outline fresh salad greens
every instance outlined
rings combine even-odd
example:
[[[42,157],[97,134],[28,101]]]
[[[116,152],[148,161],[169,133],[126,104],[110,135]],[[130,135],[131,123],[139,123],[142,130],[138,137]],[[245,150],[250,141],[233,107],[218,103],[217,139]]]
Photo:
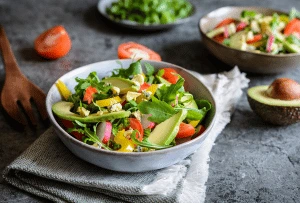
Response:
[[[119,0],[113,3],[110,8],[109,6],[106,11],[110,18],[118,21],[122,20],[126,20],[133,21],[138,23],[147,25],[152,24],[166,24],[174,22],[179,19],[185,18],[191,15],[193,8],[192,4],[186,0],[166,0],[162,1],[158,0]]]
[[[179,75],[175,69],[169,68],[163,68],[156,72],[154,67],[148,63],[141,64],[140,60],[133,63],[127,68],[122,67],[114,70],[111,76],[99,79],[96,72],[91,72],[87,78],[76,78],[77,84],[72,92],[62,81],[58,81],[56,85],[63,99],[51,107],[59,122],[66,131],[79,140],[87,144],[103,149],[124,152],[140,152],[164,149],[174,146],[178,140],[182,140],[182,138],[191,139],[200,135],[205,129],[202,122],[208,111],[212,108],[211,103],[207,100],[194,98],[193,95],[185,90],[184,85],[185,80]]]
[[[249,10],[245,10],[241,12],[240,19],[227,18],[222,21],[212,30],[207,33],[207,36],[227,46],[237,49],[262,53],[277,54],[296,53],[300,53],[300,13],[296,9],[292,9],[289,15],[274,13],[271,15],[264,15],[255,11]]]

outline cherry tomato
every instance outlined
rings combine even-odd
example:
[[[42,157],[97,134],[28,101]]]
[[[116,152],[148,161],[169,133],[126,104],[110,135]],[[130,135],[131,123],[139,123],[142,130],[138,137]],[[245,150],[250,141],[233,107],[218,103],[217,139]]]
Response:
[[[57,59],[64,56],[70,51],[71,47],[71,40],[67,32],[63,26],[59,25],[58,25],[47,30],[41,34],[35,39],[34,43],[34,47],[37,53],[41,56],[48,59]]]
[[[141,123],[138,119],[134,118],[129,118],[130,126],[133,129],[138,131],[140,132],[136,134],[136,138],[140,141],[142,141],[143,140],[144,130]]]
[[[97,93],[97,89],[95,87],[89,86],[85,91],[85,92],[84,96],[83,101],[87,101],[89,105],[91,102],[92,102],[94,93]]]
[[[248,45],[249,44],[262,40],[263,36],[262,34],[258,34],[254,35],[254,36],[252,40],[247,40]]]
[[[74,126],[72,122],[72,121],[67,120],[63,119],[61,119],[61,122],[63,126],[67,129],[69,128],[73,128]],[[82,136],[83,138],[84,134],[82,134],[76,131],[72,131],[74,132],[71,132],[71,136],[72,135],[77,139],[81,141],[82,141]]]
[[[141,91],[148,89],[151,85],[147,83],[143,83],[140,87],[139,92],[143,92]]]
[[[284,35],[288,36],[294,33],[300,33],[300,20],[296,18],[292,20],[286,25],[286,26],[284,30]]]
[[[179,127],[179,130],[176,136],[176,138],[183,138],[191,136],[195,134],[195,129],[191,124],[187,124],[183,122],[182,122]]]
[[[177,71],[175,69],[171,68],[163,68],[164,72],[165,73],[161,76],[165,79],[171,83],[174,84],[178,81],[179,77]]]
[[[217,28],[227,25],[231,24],[229,23],[234,23],[235,21],[235,19],[231,18],[227,18],[225,19],[219,23],[216,27]]]

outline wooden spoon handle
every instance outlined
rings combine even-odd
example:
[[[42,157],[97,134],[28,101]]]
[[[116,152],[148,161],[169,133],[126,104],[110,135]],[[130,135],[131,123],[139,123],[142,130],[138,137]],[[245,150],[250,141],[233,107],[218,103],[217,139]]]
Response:
[[[6,75],[9,75],[14,74],[12,75],[18,74],[22,74],[18,66],[16,59],[14,55],[7,37],[4,29],[3,26],[0,25],[0,49],[1,49],[4,62],[4,66],[6,71]]]

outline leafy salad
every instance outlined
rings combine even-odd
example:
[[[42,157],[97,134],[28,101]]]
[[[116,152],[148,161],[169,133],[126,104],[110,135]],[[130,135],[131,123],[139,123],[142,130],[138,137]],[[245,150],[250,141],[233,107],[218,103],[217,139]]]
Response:
[[[59,80],[56,85],[63,99],[52,106],[52,110],[56,116],[58,121],[66,131],[79,140],[87,144],[98,148],[123,152],[143,152],[164,149],[194,138],[200,135],[206,129],[202,123],[208,111],[212,108],[211,103],[207,100],[194,98],[192,94],[185,90],[184,85],[185,80],[178,73],[174,68],[163,68],[157,71],[153,66],[148,63],[143,64],[139,61],[132,62],[128,68],[123,68],[121,64],[121,68],[115,69],[110,77],[99,78],[96,72],[91,72],[86,79],[76,77],[76,83],[73,94],[64,83]]]
[[[264,15],[255,11],[249,10],[245,10],[241,12],[240,19],[227,18],[222,21],[212,30],[207,33],[207,36],[227,46],[237,49],[262,53],[277,54],[296,53],[300,53],[300,13],[296,9],[292,9],[289,15],[275,13],[272,15]]]
[[[146,25],[153,24],[166,24],[174,22],[179,19],[185,18],[191,15],[193,8],[192,4],[186,0],[166,0],[162,1],[158,0],[119,0],[112,3],[111,7],[109,7],[105,10],[110,18],[118,21],[123,20],[127,20],[137,22],[137,23]]]

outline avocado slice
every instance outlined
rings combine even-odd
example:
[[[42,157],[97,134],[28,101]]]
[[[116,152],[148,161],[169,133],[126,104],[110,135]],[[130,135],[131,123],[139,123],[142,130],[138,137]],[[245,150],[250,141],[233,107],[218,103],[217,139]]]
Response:
[[[247,31],[241,31],[239,32],[238,32],[231,36],[230,39],[229,45],[232,49],[233,48],[241,50],[245,50],[247,49],[247,45],[246,40]]]
[[[153,144],[160,145],[168,145],[173,141],[176,136],[178,132],[180,123],[185,119],[187,114],[187,110],[182,110],[172,116],[166,120],[157,125],[154,129],[150,134],[148,138],[148,141]]]
[[[119,88],[120,90],[120,94],[124,94],[128,92],[129,91],[138,91],[139,89],[139,87],[132,81],[124,78],[116,77],[110,77],[105,79],[104,79],[101,81],[108,83],[109,83],[113,86],[115,86]]]
[[[300,99],[290,100],[286,100],[276,99],[271,97],[267,94],[267,90],[270,86],[254,86],[256,87],[249,88],[247,94],[248,101],[253,111],[258,115],[265,121],[275,125],[287,125],[295,123],[300,121]]]
[[[225,28],[224,27],[221,27],[214,29],[207,33],[206,35],[210,38],[212,38],[220,34],[224,33]]]
[[[62,101],[55,103],[52,107],[52,112],[53,110],[54,114],[60,118],[72,121],[77,120],[81,122],[89,123],[96,122],[100,122],[108,120],[116,119],[120,118],[129,117],[130,113],[129,111],[121,111],[117,112],[105,113],[101,115],[97,114],[98,113],[91,114],[85,117],[82,116],[74,113],[70,111],[73,106],[73,103],[64,101]]]

